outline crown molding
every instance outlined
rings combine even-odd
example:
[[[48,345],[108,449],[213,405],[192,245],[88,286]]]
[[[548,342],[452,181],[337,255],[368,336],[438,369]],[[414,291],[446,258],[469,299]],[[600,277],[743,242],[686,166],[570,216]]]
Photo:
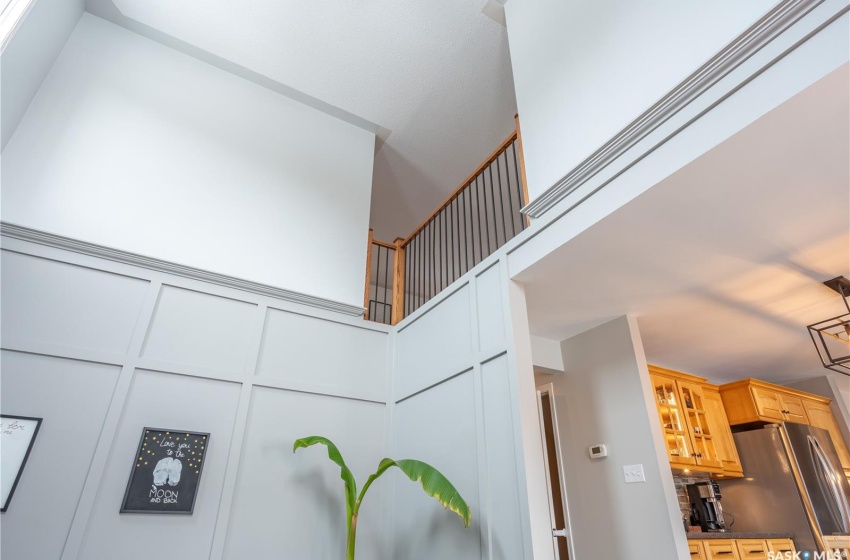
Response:
[[[351,316],[362,316],[365,308],[256,282],[133,253],[6,222],[0,222],[0,235],[6,237],[73,252],[164,273],[170,274],[238,290]]]
[[[595,175],[623,155],[630,149],[695,100],[765,46],[826,0],[782,0],[754,24],[746,30],[666,95],[533,201],[520,210],[533,218],[540,217]]]

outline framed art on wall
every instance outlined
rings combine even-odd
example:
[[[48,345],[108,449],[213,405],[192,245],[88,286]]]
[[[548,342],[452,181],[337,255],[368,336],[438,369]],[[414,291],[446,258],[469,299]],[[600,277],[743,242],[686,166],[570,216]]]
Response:
[[[192,514],[209,443],[209,433],[145,427],[142,434],[134,460],[121,508],[120,513]]]
[[[0,415],[0,467],[0,512],[6,512],[34,444],[38,432],[43,418],[4,415]]]

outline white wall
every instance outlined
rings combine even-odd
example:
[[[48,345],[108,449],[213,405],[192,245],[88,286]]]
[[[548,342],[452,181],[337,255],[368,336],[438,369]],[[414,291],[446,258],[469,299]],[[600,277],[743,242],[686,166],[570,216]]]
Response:
[[[84,0],[36,0],[29,12],[21,23],[0,57],[0,152],[5,147],[82,14],[84,7]]]
[[[575,553],[577,558],[627,558],[634,560],[689,558],[672,476],[663,448],[660,426],[655,420],[648,372],[636,320],[631,317],[621,317],[562,342],[566,373],[552,377],[567,500]],[[623,466],[643,464],[646,482],[629,484],[624,483]],[[587,448],[599,442],[608,445],[608,457],[601,459],[590,459]]]
[[[90,15],[84,14],[2,155],[2,219],[8,222],[354,305],[362,305],[363,284],[375,135]]]
[[[391,540],[391,558],[399,560],[428,560],[448,558],[471,560],[529,560],[533,557],[523,456],[523,435],[519,426],[515,350],[509,336],[506,267],[494,259],[489,267],[480,266],[460,280],[451,291],[440,294],[399,325],[397,334],[392,412],[393,420],[392,457],[424,459],[445,474],[472,508],[472,525],[466,530],[459,518],[423,494],[420,487],[397,473],[391,474],[394,492],[389,506],[387,530]]]
[[[386,448],[390,328],[258,295],[14,239],[2,237],[2,336],[2,413],[43,418],[42,426],[7,513],[3,513],[0,556],[4,558],[55,560],[146,559],[154,557],[177,557],[194,560],[305,558],[340,556],[345,546],[345,508],[339,470],[319,447],[292,453],[293,440],[308,435],[325,435],[336,442],[361,484],[388,452]],[[193,515],[118,514],[141,431],[146,426],[211,432]],[[365,558],[382,558],[382,485],[375,485],[362,511],[357,551]]]
[[[529,195],[532,201],[632,121],[756,20],[774,4],[774,0],[755,0],[743,3],[730,0],[697,3],[672,0],[637,3],[612,0],[521,0],[507,3],[505,7],[518,108],[521,122]]]

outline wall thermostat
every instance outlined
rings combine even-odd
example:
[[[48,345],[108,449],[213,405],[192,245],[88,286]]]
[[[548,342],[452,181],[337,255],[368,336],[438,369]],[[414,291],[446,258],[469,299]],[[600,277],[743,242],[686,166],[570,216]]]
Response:
[[[607,457],[608,454],[606,444],[597,444],[589,447],[589,454],[592,459],[602,458]]]

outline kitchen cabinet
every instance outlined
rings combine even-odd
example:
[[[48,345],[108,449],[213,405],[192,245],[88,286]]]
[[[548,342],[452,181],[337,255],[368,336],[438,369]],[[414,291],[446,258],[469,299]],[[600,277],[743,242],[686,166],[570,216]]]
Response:
[[[789,539],[692,539],[688,541],[689,551],[692,559],[709,560],[769,560],[773,558],[793,558],[796,551],[793,541]]]
[[[769,553],[773,553],[774,557],[781,554],[782,559],[783,558],[787,557],[792,559],[796,551],[795,545],[791,539],[768,539],[766,542],[767,548]]]
[[[743,477],[743,469],[726,415],[718,386],[705,384],[703,389],[706,417],[714,437],[717,454],[721,462],[722,476],[729,477]]]
[[[806,424],[825,429],[829,432],[846,477],[850,477],[850,453],[829,405],[831,399],[753,379],[746,379],[741,381],[720,386],[719,391],[729,422],[732,426],[743,425],[754,425],[775,422],[794,422]]]
[[[704,544],[706,560],[741,560],[741,558],[736,541],[731,539],[718,539],[714,540],[705,540]]]
[[[768,547],[766,541],[758,540],[738,540],[736,543],[741,560],[768,560]]]
[[[742,476],[740,464],[717,386],[705,384],[707,379],[654,366],[649,366],[650,375],[660,424],[668,457],[672,468],[702,471],[719,476]]]
[[[804,405],[804,398],[807,394],[765,382],[753,379],[747,379],[721,386],[720,390],[730,424],[735,425],[756,422],[794,422],[809,424]]]
[[[696,560],[706,560],[706,558],[703,543],[700,541],[690,541],[688,544],[691,559]]]

